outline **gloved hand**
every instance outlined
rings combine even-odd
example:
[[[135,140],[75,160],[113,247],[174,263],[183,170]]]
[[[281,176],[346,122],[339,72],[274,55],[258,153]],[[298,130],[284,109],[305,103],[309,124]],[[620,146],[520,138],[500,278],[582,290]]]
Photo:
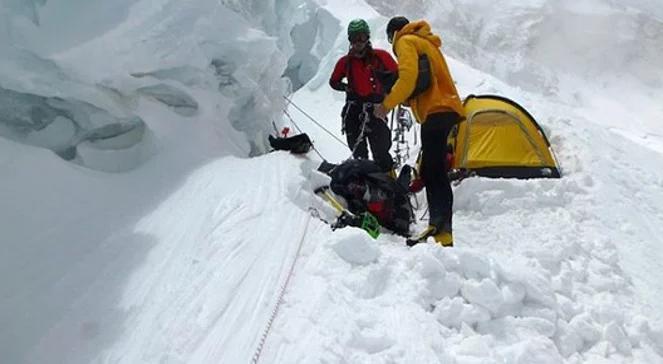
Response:
[[[386,114],[387,116],[388,110],[382,105],[384,104],[377,104],[374,108],[373,113],[376,118],[384,120],[386,119]]]
[[[356,227],[361,226],[361,219],[357,216],[352,215],[348,212],[344,211],[338,218],[336,222],[333,224],[332,229],[341,228],[348,226],[351,226]]]
[[[409,187],[409,191],[413,193],[417,193],[421,191],[425,186],[424,180],[421,178],[414,178],[410,183]]]

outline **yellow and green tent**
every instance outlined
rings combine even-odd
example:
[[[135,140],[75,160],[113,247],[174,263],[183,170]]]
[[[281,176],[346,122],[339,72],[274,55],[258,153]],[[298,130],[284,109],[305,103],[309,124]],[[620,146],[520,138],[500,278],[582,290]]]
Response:
[[[475,175],[498,178],[560,178],[560,171],[549,142],[543,130],[529,112],[512,100],[497,95],[470,95],[464,101],[466,119],[460,123],[450,137],[450,143],[453,148],[454,156],[451,168],[461,176]]]

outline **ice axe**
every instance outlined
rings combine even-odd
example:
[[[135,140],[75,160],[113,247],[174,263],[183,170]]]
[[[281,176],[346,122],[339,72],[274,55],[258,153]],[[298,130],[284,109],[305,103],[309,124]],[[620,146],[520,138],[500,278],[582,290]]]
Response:
[[[372,238],[376,239],[380,234],[380,226],[376,217],[368,212],[363,212],[362,214],[356,215],[348,210],[329,192],[329,187],[325,186],[316,189],[314,193],[330,203],[339,214],[337,220],[331,226],[333,230],[347,226],[351,226],[360,228],[368,233]]]

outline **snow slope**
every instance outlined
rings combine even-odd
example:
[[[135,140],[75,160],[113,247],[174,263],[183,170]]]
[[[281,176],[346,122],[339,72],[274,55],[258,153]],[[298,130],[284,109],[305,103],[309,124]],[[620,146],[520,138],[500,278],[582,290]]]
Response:
[[[624,106],[611,103],[611,93],[589,84],[580,94],[567,86],[585,82],[574,76],[550,93],[509,85],[518,81],[496,71],[497,79],[462,57],[448,59],[461,93],[497,93],[518,101],[536,117],[548,134],[565,174],[561,180],[527,181],[468,179],[455,188],[455,248],[446,250],[429,244],[407,249],[401,239],[384,233],[377,241],[354,229],[333,231],[310,214],[311,208],[327,220],[334,212],[310,192],[326,179],[313,171],[320,157],[314,153],[299,158],[285,153],[272,153],[249,159],[242,158],[260,148],[260,139],[271,127],[265,115],[278,117],[283,104],[280,70],[297,69],[295,80],[309,80],[291,99],[340,139],[338,115],[344,98],[325,86],[331,67],[347,46],[343,29],[351,17],[366,16],[374,29],[375,45],[389,47],[382,36],[386,20],[362,1],[316,2],[142,2],[111,19],[84,45],[64,38],[55,59],[64,79],[34,74],[40,62],[20,63],[21,58],[0,59],[13,67],[0,70],[2,85],[41,95],[56,95],[65,84],[68,94],[117,113],[139,115],[152,132],[153,154],[122,174],[102,172],[60,158],[47,150],[0,138],[0,202],[0,276],[0,360],[11,363],[67,362],[168,363],[302,362],[587,363],[663,363],[663,336],[660,275],[663,190],[661,139],[655,134],[663,113],[653,107],[629,129],[623,128]],[[321,154],[333,162],[347,158],[348,151],[292,106],[287,110],[300,128],[312,135]],[[118,157],[83,148],[89,167],[104,166]],[[316,35],[295,41],[287,37],[295,22],[315,29]],[[630,97],[655,98],[657,89],[629,82]],[[199,104],[193,117],[179,109],[183,91]],[[249,99],[259,108],[247,125],[232,117],[251,110]],[[21,14],[32,14],[42,1],[34,1]],[[214,15],[233,18],[231,23],[217,23]],[[453,55],[463,54],[451,44],[444,46]],[[224,58],[226,47],[241,52]],[[274,85],[266,94],[255,85]],[[535,8],[542,2],[532,1],[520,5]],[[46,58],[47,48],[31,49]],[[39,44],[36,34],[20,33]],[[116,62],[105,62],[110,48]]]
[[[660,259],[660,238],[661,214],[657,207],[663,201],[661,168],[663,156],[586,119],[594,110],[571,106],[514,88],[457,62],[449,62],[462,93],[496,93],[516,99],[528,108],[546,129],[561,163],[564,179],[523,181],[468,179],[455,188],[455,248],[418,247],[409,251],[396,239],[384,239],[377,248],[368,243],[369,248],[356,248],[370,257],[356,262],[343,251],[348,247],[333,237],[316,249],[287,298],[279,328],[281,337],[268,347],[280,363],[296,357],[296,362],[482,362],[526,363],[535,362],[660,362],[661,286],[656,273]],[[338,117],[330,117],[343,103],[324,90],[300,90],[294,101],[316,120],[327,121],[328,130],[337,130]],[[342,147],[302,115],[298,124],[320,140],[328,140],[318,150],[330,159],[347,157],[331,150]]]

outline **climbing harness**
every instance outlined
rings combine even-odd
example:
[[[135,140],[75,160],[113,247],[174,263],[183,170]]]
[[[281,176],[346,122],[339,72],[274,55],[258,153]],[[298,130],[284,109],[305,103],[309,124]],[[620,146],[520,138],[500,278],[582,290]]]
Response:
[[[406,164],[410,156],[410,147],[409,142],[406,137],[407,133],[411,130],[414,124],[410,112],[401,106],[399,105],[396,111],[391,114],[390,128],[394,136],[392,141],[395,142],[395,146],[394,150],[396,167],[398,168]],[[415,139],[415,146],[416,144],[416,132],[414,133]]]
[[[360,132],[356,140],[354,145],[351,150],[351,157],[354,157],[356,151],[360,144],[364,142],[366,138],[366,134],[371,132],[370,126],[367,124],[370,122],[369,107],[371,111],[375,104],[369,103],[362,103],[361,121]],[[343,122],[343,127],[345,130],[345,119],[347,116],[348,112],[346,111]],[[348,110],[355,102],[350,100],[347,105],[349,105]]]

